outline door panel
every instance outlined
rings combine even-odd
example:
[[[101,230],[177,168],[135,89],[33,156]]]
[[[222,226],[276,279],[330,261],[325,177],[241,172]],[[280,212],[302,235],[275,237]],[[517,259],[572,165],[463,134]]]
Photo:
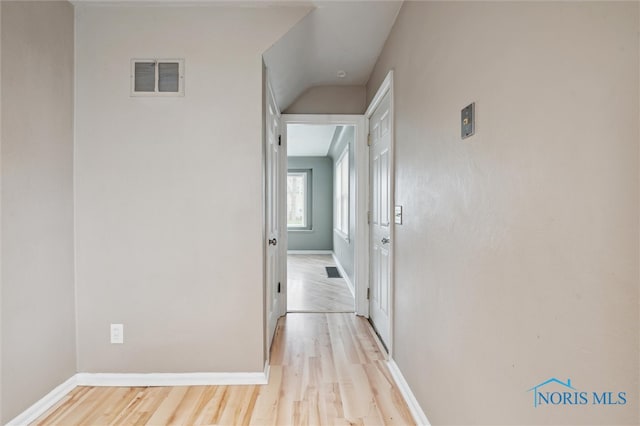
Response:
[[[377,226],[380,222],[380,214],[379,195],[380,195],[378,191],[372,191],[372,224]],[[380,177],[380,157],[375,155],[371,169],[373,174],[373,179],[372,188],[376,188],[379,187]]]
[[[284,314],[284,297],[281,289],[282,275],[282,252],[280,248],[282,244],[281,225],[281,197],[282,175],[281,171],[283,160],[283,151],[279,145],[280,125],[280,116],[269,85],[267,83],[266,128],[266,199],[267,206],[266,211],[267,216],[265,221],[267,225],[266,234],[266,269],[266,284],[267,338],[269,348],[273,338],[278,318]]]
[[[390,176],[391,165],[390,160],[391,131],[390,114],[390,94],[386,94],[370,118],[370,136],[371,140],[370,153],[370,194],[372,217],[370,228],[370,319],[384,344],[388,346],[390,342],[391,272],[391,255],[390,247],[392,207]]]
[[[384,227],[389,227],[389,218],[390,214],[389,207],[389,155],[388,149],[382,152],[380,156],[380,172],[379,183],[378,181],[380,204],[380,225]]]
[[[389,262],[390,264],[389,250],[383,247],[380,251],[380,276],[379,278],[380,282],[379,286],[380,292],[379,306],[378,307],[383,314],[387,316],[389,315],[389,281],[388,283],[390,277],[389,272]]]

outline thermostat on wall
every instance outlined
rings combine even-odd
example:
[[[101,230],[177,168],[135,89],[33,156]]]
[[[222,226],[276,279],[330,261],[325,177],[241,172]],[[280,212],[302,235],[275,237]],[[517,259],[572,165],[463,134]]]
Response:
[[[461,134],[462,140],[474,134],[475,130],[475,103],[472,103],[462,109],[461,114]]]

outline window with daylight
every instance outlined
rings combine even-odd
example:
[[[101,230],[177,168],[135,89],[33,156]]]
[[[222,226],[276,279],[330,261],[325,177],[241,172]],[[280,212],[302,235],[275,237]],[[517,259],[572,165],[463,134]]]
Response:
[[[335,171],[335,231],[344,238],[349,238],[349,160],[348,145],[336,164]]]
[[[131,96],[184,96],[184,60],[180,59],[166,59],[162,60],[148,59],[135,59],[131,61]]]
[[[287,224],[288,228],[299,229],[310,229],[309,206],[310,202],[309,185],[310,175],[309,171],[290,171],[287,175]]]

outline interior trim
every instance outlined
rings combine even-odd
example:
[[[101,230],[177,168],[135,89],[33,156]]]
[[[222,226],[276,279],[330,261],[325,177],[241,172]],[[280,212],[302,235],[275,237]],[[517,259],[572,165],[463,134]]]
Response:
[[[335,263],[342,277],[345,281],[353,297],[355,298],[355,289],[353,284],[348,276],[348,275],[342,266],[338,258],[335,253],[336,252],[331,252],[332,256]]]
[[[76,375],[75,375],[56,387],[20,414],[8,422],[5,426],[21,426],[29,424],[34,421],[65,397],[70,392],[77,386]]]
[[[55,388],[16,417],[8,422],[5,426],[21,426],[32,423],[65,397],[78,386],[121,387],[168,386],[255,385],[264,385],[268,384],[270,373],[270,364],[265,363],[264,372],[239,372],[179,373],[77,373]]]
[[[408,406],[410,412],[416,422],[417,425],[422,426],[429,426],[431,425],[426,415],[422,409],[411,389],[394,360],[390,358],[387,363],[389,370],[399,389],[404,399]]]

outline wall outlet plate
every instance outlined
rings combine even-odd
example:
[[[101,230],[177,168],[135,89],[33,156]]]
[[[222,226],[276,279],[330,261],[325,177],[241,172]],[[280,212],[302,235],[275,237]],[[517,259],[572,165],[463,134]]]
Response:
[[[124,343],[124,339],[123,324],[111,324],[110,329],[110,340],[111,344],[122,344]]]
[[[471,136],[475,133],[475,103],[472,103],[467,106],[461,110],[461,134],[462,140]]]

